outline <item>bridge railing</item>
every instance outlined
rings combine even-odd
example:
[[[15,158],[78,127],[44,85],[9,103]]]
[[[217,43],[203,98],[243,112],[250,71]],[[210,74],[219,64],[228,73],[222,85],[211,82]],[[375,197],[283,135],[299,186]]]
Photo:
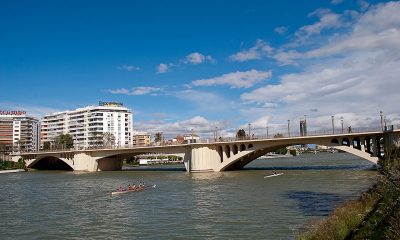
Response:
[[[306,135],[301,135],[300,132],[292,132],[278,131],[269,133],[261,134],[253,134],[250,136],[238,137],[224,137],[222,136],[217,139],[213,138],[201,139],[196,141],[196,143],[208,143],[227,142],[231,142],[241,140],[252,140],[273,139],[286,138],[290,137],[313,136],[319,136],[347,134],[349,133],[349,129],[343,129],[339,128],[334,130],[330,129],[326,129],[313,131],[308,131]],[[15,152],[12,154],[28,153],[55,152],[75,151],[84,150],[100,150],[124,149],[128,149],[152,146],[173,146],[187,144],[189,143],[184,143],[174,142],[168,141],[170,142],[156,143],[151,143],[150,145],[142,146],[135,145],[131,144],[122,145],[100,146],[91,146],[87,147],[81,146],[76,146],[70,149],[53,149],[41,150],[34,152]],[[352,128],[350,133],[382,132],[382,128],[366,128],[361,127],[359,128]],[[395,126],[392,128],[387,128],[387,131],[392,131],[400,128],[400,126]]]

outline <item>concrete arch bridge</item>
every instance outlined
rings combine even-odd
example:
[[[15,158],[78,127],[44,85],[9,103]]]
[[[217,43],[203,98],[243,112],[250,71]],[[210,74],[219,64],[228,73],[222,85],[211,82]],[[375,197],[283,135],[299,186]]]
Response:
[[[377,163],[378,159],[384,157],[384,146],[388,144],[394,136],[400,135],[400,130],[396,130],[389,132],[370,132],[338,134],[314,136],[291,137],[281,138],[248,140],[224,142],[184,144],[180,145],[155,146],[131,148],[107,149],[59,151],[45,152],[25,153],[13,156],[13,160],[17,161],[22,157],[26,162],[27,167],[39,169],[67,169],[77,171],[92,171],[119,170],[122,168],[123,159],[137,155],[149,153],[162,154],[169,154],[183,157],[185,166],[188,172],[207,172],[212,171],[216,172],[240,169],[252,161],[268,153],[287,146],[306,144],[315,144],[329,146],[358,156],[374,163]]]

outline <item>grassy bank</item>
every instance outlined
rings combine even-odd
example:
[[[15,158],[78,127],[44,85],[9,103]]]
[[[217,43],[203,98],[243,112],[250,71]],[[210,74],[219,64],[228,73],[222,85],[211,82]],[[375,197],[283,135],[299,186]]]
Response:
[[[316,239],[333,239],[337,240],[342,239],[400,239],[400,171],[396,170],[381,171],[381,175],[377,181],[369,190],[365,192],[357,199],[351,200],[346,202],[337,208],[326,218],[309,225],[306,232],[300,234],[296,237],[301,240]]]

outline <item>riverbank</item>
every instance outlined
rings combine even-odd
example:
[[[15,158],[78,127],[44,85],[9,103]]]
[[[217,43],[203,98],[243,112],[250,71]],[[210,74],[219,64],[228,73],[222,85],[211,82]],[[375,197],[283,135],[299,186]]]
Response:
[[[369,190],[365,192],[357,199],[351,200],[346,202],[337,208],[326,218],[310,224],[307,231],[297,236],[297,239],[305,240],[318,239],[333,239],[337,240],[342,239],[400,239],[400,170],[393,170],[389,172],[383,170],[377,181]]]

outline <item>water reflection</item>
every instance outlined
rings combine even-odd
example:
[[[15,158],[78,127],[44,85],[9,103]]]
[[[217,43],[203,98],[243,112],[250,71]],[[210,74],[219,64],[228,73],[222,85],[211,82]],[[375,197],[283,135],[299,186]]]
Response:
[[[344,200],[344,196],[337,194],[321,192],[305,191],[289,191],[285,196],[290,199],[295,201],[297,208],[303,212],[305,216],[327,216],[332,209]]]

